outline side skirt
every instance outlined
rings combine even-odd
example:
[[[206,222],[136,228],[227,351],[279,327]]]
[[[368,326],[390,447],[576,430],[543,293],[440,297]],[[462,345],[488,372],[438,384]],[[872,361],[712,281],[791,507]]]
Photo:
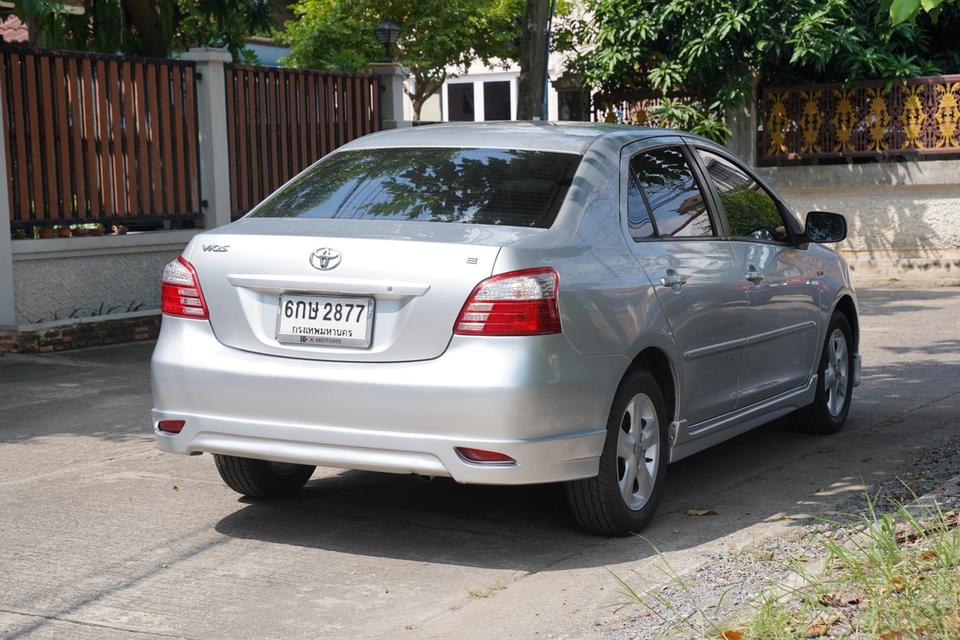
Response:
[[[806,386],[785,392],[779,395],[718,417],[688,427],[686,434],[678,434],[677,441],[671,449],[670,461],[674,462],[699,452],[812,403],[815,397],[818,376],[814,375]]]

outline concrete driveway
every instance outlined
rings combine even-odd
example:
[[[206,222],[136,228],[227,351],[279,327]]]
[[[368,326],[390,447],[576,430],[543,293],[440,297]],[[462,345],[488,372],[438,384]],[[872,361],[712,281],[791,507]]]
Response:
[[[719,550],[730,550],[801,527],[804,515],[823,513],[862,490],[864,483],[908,469],[919,450],[956,432],[960,417],[960,289],[867,291],[862,293],[864,378],[845,430],[833,437],[793,434],[776,422],[672,466],[661,510],[644,538],[606,539],[580,534],[570,519],[558,487],[492,488],[369,473],[320,469],[298,499],[268,505],[244,501],[221,484],[210,456],[182,457],[156,452],[149,424],[148,344],[97,349],[51,357],[0,357],[0,638],[591,638],[629,611],[615,609],[622,597],[610,572],[657,581],[662,563],[650,549],[653,542],[678,573],[690,570]],[[685,514],[691,508],[717,510],[718,516],[696,518]]]

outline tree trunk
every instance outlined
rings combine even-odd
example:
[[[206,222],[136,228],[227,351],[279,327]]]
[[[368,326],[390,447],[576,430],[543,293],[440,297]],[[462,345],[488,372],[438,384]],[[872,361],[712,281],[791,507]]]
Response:
[[[517,120],[528,120],[540,117],[544,91],[544,86],[547,58],[547,33],[551,0],[527,0],[524,29],[520,58],[520,72],[518,80],[518,93]]]
[[[420,121],[420,116],[423,105],[427,97],[414,96],[411,101],[412,103],[412,119],[415,123]]]
[[[414,70],[413,74],[414,78],[414,89],[411,93],[404,85],[404,92],[410,97],[413,113],[413,121],[419,122],[422,108],[426,101],[441,89],[446,78],[445,72],[438,78],[431,78],[423,74],[418,71]]]
[[[29,15],[24,18],[28,31],[28,42],[32,47],[39,48],[49,48],[48,35],[43,28],[42,22],[38,17]]]
[[[156,3],[146,0],[123,0],[123,6],[132,25],[135,29],[142,45],[142,55],[153,57],[166,57],[169,52],[170,43],[165,40]]]

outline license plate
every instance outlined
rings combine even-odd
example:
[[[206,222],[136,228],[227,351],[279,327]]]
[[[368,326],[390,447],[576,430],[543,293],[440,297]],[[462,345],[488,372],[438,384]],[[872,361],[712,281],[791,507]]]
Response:
[[[280,296],[276,337],[278,342],[340,347],[368,347],[371,341],[374,310],[374,302],[372,298],[338,297],[313,295],[284,294]]]

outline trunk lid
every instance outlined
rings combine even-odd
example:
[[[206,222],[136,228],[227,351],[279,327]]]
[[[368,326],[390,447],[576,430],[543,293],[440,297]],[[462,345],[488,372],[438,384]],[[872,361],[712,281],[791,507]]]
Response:
[[[407,361],[439,357],[449,344],[457,314],[474,287],[492,272],[500,248],[542,232],[543,230],[482,225],[367,220],[247,218],[220,229],[199,235],[191,243],[184,256],[195,266],[209,310],[211,326],[218,340],[227,346],[263,354],[317,360],[352,361]],[[327,296],[360,301],[371,298],[374,303],[369,347],[355,347],[283,342],[277,340],[281,295],[304,297]],[[333,249],[340,257],[339,263],[325,271],[316,267],[323,261],[310,258],[320,249]]]

